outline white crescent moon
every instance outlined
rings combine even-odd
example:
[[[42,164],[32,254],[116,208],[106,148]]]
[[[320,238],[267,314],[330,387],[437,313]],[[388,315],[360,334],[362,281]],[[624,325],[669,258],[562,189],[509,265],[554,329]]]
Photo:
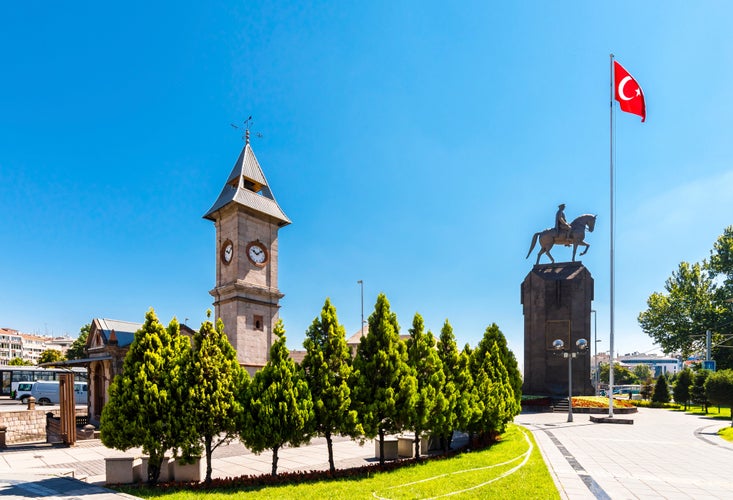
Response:
[[[619,97],[623,100],[627,101],[632,99],[637,96],[635,96],[627,97],[624,93],[624,87],[627,82],[633,79],[632,78],[631,76],[625,76],[619,83],[618,87],[618,91]]]

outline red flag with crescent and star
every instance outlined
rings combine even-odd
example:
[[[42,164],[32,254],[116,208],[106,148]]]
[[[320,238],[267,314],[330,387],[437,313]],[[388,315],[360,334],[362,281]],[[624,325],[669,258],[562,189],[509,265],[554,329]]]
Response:
[[[645,120],[646,114],[644,94],[637,81],[618,62],[614,61],[615,99],[619,102],[621,110],[625,112],[641,116],[643,123]]]

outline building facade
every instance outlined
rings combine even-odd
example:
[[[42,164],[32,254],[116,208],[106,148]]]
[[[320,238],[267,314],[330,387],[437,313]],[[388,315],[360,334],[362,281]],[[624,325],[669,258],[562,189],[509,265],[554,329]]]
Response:
[[[662,374],[667,375],[674,375],[682,369],[682,364],[681,360],[673,357],[667,357],[650,354],[634,353],[617,357],[618,362],[627,367],[633,370],[633,367],[642,364],[649,366],[655,378]]]
[[[49,349],[59,350],[63,355],[74,340],[69,337],[51,337],[22,333],[17,330],[6,328],[0,328],[0,365],[4,366],[9,364],[12,359],[19,358],[27,362],[34,364],[38,363],[41,353]]]

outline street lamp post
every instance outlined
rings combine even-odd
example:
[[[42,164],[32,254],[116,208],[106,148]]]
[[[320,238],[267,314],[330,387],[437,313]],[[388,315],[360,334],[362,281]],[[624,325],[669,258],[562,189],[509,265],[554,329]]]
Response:
[[[598,379],[599,381],[598,372],[597,347],[597,310],[590,310],[594,317],[594,342],[593,367],[593,376],[594,394],[597,395],[598,393]]]
[[[364,287],[363,280],[358,280],[357,283],[360,284],[361,290],[361,316],[360,333],[363,333],[364,323]]]
[[[586,339],[580,338],[576,343],[577,351],[573,352],[569,346],[566,350],[564,347],[564,342],[560,339],[553,340],[553,347],[557,353],[561,353],[563,357],[568,358],[568,417],[567,422],[573,422],[573,415],[572,410],[573,406],[572,401],[572,359],[579,355],[586,354],[588,345]]]

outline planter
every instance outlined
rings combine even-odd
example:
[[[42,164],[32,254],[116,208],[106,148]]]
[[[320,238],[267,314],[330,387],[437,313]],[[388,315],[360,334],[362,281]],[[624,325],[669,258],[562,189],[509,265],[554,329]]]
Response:
[[[158,480],[160,482],[166,482],[171,481],[173,477],[171,472],[172,464],[172,459],[168,457],[164,457],[161,463],[161,468]],[[148,470],[148,465],[149,457],[143,456],[140,468],[140,472],[139,481],[147,482]]]
[[[414,435],[405,434],[398,436],[398,456],[401,457],[414,458]],[[422,436],[420,443],[420,451],[421,455],[428,455],[430,451],[440,450],[440,442],[439,438],[430,436]],[[378,447],[375,454],[378,454]]]
[[[385,436],[384,441],[384,460],[396,460],[398,457],[398,447],[399,441],[397,437],[391,436]],[[375,450],[375,456],[378,460],[380,457],[380,442],[378,438],[374,440]]]
[[[196,457],[192,463],[184,463],[180,460],[173,461],[173,477],[175,481],[186,482],[200,482],[205,476],[204,465],[201,461],[201,457]]]
[[[112,458],[105,458],[106,484],[131,484],[136,482],[136,469],[139,474],[139,461],[134,457],[114,457]]]

